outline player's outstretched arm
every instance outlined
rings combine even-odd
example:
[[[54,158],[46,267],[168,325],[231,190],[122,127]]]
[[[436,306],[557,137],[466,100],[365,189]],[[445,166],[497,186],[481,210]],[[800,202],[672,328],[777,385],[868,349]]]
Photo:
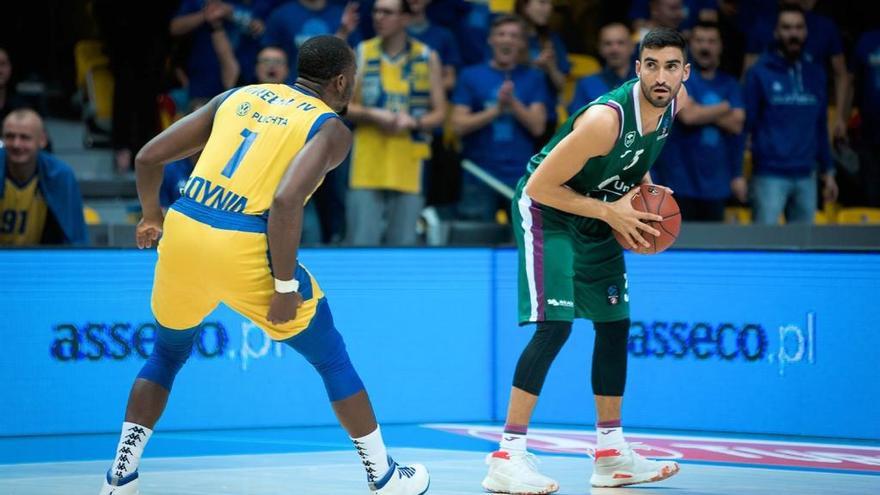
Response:
[[[643,222],[643,220],[663,221],[661,216],[635,210],[631,204],[631,197],[639,188],[634,188],[617,202],[608,203],[581,195],[567,187],[566,183],[580,171],[589,159],[605,155],[611,151],[619,133],[619,118],[615,110],[607,106],[597,105],[589,109],[575,122],[573,131],[560,142],[543,161],[529,180],[525,190],[526,194],[539,203],[579,216],[595,218],[606,222],[614,229],[624,234],[634,248],[638,243],[648,248],[649,244],[638,231],[648,232],[656,236],[660,232]]]
[[[276,190],[268,218],[268,236],[273,274],[276,279],[284,281],[292,280],[295,272],[297,256],[300,241],[305,202],[328,172],[340,164],[345,158],[351,148],[352,138],[351,132],[340,119],[332,118],[324,123],[316,134],[299,152],[288,167]],[[283,294],[276,292],[270,305],[268,320],[273,323],[279,324],[294,319],[299,301],[297,292]]]
[[[168,163],[191,155],[203,148],[210,135],[216,110],[225,97],[226,93],[217,96],[207,104],[175,123],[148,142],[137,154],[135,160],[136,185],[143,217],[136,231],[136,239],[138,247],[151,247],[153,242],[158,239],[161,232],[163,216],[159,201],[159,191],[162,182],[164,165]]]

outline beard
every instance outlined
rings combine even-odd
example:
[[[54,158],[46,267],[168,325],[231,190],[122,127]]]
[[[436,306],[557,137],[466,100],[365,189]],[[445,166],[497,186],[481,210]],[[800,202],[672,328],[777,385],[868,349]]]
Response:
[[[680,83],[678,88],[674,88],[668,87],[669,92],[665,99],[661,99],[654,96],[651,91],[652,88],[648,88],[644,82],[640,81],[639,83],[641,88],[642,93],[652,106],[659,108],[664,108],[668,106],[677,93],[680,88]]]

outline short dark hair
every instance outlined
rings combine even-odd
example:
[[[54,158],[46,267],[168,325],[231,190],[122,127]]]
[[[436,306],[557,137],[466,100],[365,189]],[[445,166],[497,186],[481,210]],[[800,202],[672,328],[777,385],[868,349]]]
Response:
[[[791,4],[787,3],[779,6],[776,21],[776,25],[778,25],[779,21],[783,14],[788,13],[798,13],[806,19],[806,14],[803,8],[796,4]]]
[[[332,78],[342,73],[348,68],[355,64],[354,55],[351,49],[346,42],[333,35],[320,35],[309,39],[302,44],[298,51],[297,70],[298,76],[311,81],[323,84],[327,82]]]
[[[506,14],[500,14],[494,17],[491,24],[490,32],[502,25],[511,23],[516,24],[520,26],[524,34],[526,31],[527,23],[523,18],[518,15],[505,13]]]
[[[701,20],[695,24],[692,29],[707,29],[716,30],[720,36],[721,30],[719,24],[713,21]]]
[[[672,46],[681,49],[683,56],[683,62],[687,62],[687,42],[681,33],[675,30],[663,27],[659,27],[648,32],[642,40],[640,44],[639,58],[641,58],[643,52],[646,48],[655,49],[659,49]]]

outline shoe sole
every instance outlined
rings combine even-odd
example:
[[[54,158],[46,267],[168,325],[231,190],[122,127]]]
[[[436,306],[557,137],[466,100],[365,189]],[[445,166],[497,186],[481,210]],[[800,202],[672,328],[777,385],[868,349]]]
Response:
[[[486,492],[513,495],[548,495],[554,493],[559,490],[558,486],[553,488],[549,489],[534,491],[512,491],[500,489],[494,489],[487,485],[487,479],[484,479],[481,485]]]
[[[647,483],[658,482],[669,478],[676,474],[680,471],[680,467],[677,464],[670,468],[663,467],[657,475],[648,479],[633,481],[622,480],[618,483],[603,484],[599,484],[591,482],[592,487],[610,488],[635,485]]]

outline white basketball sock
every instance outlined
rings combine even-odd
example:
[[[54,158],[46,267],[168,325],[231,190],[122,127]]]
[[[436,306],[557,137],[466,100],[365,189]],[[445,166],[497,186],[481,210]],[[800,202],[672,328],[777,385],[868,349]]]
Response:
[[[618,426],[619,427],[608,427],[610,428],[597,427],[596,431],[597,437],[597,450],[602,450],[614,447],[619,446],[625,443],[625,440],[623,436],[622,427]]]
[[[390,467],[388,463],[388,456],[378,424],[376,430],[366,436],[359,438],[351,438],[366,470],[369,482],[375,482],[382,478],[387,472]]]
[[[151,429],[145,427],[134,423],[123,422],[121,436],[117,448],[116,456],[110,470],[111,476],[117,479],[123,478],[136,471],[138,467],[144,448],[152,433]]]

